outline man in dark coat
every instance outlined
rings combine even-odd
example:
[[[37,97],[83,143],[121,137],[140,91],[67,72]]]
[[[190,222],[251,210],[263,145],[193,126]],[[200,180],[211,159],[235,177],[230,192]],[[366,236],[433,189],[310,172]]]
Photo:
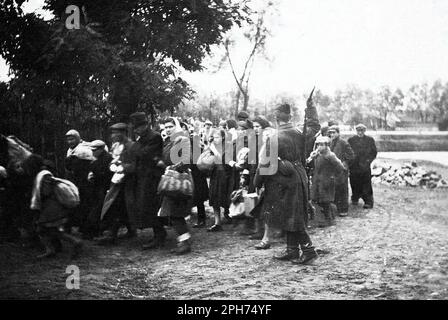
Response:
[[[143,249],[150,249],[162,247],[166,237],[166,233],[161,219],[157,215],[160,208],[160,198],[157,193],[158,184],[163,173],[163,141],[161,135],[153,130],[149,127],[147,118],[145,112],[136,112],[130,116],[131,121],[137,138],[130,151],[132,162],[128,164],[124,165],[124,173],[133,173],[135,176],[135,197],[136,216],[131,218],[131,223],[137,228],[141,229],[150,227],[153,228],[154,238],[149,244],[144,246]]]
[[[336,204],[339,216],[343,217],[347,216],[348,212],[348,201],[349,195],[348,190],[348,186],[349,164],[353,161],[354,157],[354,153],[349,143],[340,137],[340,131],[339,126],[334,125],[329,128],[328,133],[331,139],[331,143],[330,148],[342,162],[345,168],[340,174],[336,176],[335,181],[335,204]]]
[[[370,165],[377,155],[377,151],[375,141],[372,137],[365,135],[366,130],[366,126],[362,124],[356,125],[357,135],[348,139],[348,142],[354,151],[355,157],[350,167],[350,182],[352,191],[352,195],[351,199],[353,204],[358,204],[359,198],[362,198],[364,202],[364,208],[368,209],[372,208],[374,203],[372,186],[371,181],[371,169]]]
[[[275,114],[278,127],[278,157],[287,163],[291,163],[294,169],[293,174],[288,176],[294,177],[294,192],[293,196],[283,199],[284,205],[282,210],[278,210],[278,214],[273,214],[267,223],[274,227],[278,227],[286,232],[287,242],[287,247],[285,251],[273,257],[280,260],[292,260],[297,263],[305,264],[316,258],[317,254],[309,236],[306,230],[306,225],[308,210],[308,203],[309,197],[307,185],[308,181],[307,175],[303,164],[308,155],[303,153],[305,145],[314,145],[314,135],[320,130],[317,112],[311,98],[307,100],[306,117],[306,123],[307,129],[306,136],[290,122],[291,118],[291,107],[287,104],[283,104],[276,108]],[[265,208],[279,205],[274,203],[270,204],[264,203]],[[264,197],[269,198],[268,193]],[[300,256],[300,249],[303,251]],[[311,147],[307,149],[311,152]]]
[[[113,157],[106,151],[106,145],[104,141],[99,140],[91,141],[90,147],[92,150],[95,160],[92,161],[90,165],[90,171],[88,176],[88,180],[92,187],[92,205],[88,217],[88,224],[87,231],[84,237],[89,239],[99,235],[100,227],[100,222],[101,212],[105,196],[109,188],[113,174],[109,168]]]

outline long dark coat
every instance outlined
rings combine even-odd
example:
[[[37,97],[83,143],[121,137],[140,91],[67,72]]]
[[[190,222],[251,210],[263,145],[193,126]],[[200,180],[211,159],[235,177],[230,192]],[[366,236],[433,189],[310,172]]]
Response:
[[[340,138],[335,138],[331,143],[330,147],[331,151],[335,154],[337,158],[341,160],[342,162],[348,169],[355,157],[353,150],[348,142]],[[348,170],[344,170],[336,179],[336,183],[347,183],[348,174]]]
[[[160,134],[148,128],[132,146],[129,152],[130,161],[124,165],[124,172],[133,174],[135,178],[135,183],[133,187],[133,192],[135,196],[134,214],[129,215],[131,224],[136,228],[144,228],[151,227],[156,223],[157,215],[160,205],[160,198],[157,193],[157,189],[163,170],[156,165],[162,159],[163,147],[163,141]]]
[[[287,230],[294,229],[297,222],[295,221],[296,217],[295,213],[300,212],[300,202],[298,198],[299,188],[299,174],[293,164],[288,161],[279,161],[277,172],[273,175],[261,175],[258,169],[254,179],[255,187],[261,188],[264,185],[264,191],[262,199],[260,203],[260,212],[264,218],[265,222],[269,225],[280,229]]]
[[[330,148],[342,162],[345,168],[336,176],[335,180],[336,188],[335,193],[335,197],[334,201],[340,213],[347,212],[349,207],[348,202],[348,187],[349,167],[355,156],[350,144],[346,141],[338,137],[331,142]]]
[[[92,206],[88,218],[88,223],[91,228],[96,228],[100,222],[101,212],[105,197],[110,186],[111,180],[113,174],[110,170],[109,167],[112,160],[112,156],[108,152],[104,151],[97,159],[92,161],[89,167],[91,172],[94,174],[94,178],[92,182],[93,191],[92,198]]]
[[[323,155],[319,155],[315,160],[315,163],[311,191],[311,199],[317,203],[329,203],[334,202],[335,197],[336,179],[345,169],[340,159],[338,159],[334,153],[329,150],[327,154]]]
[[[350,173],[370,173],[371,171],[370,165],[377,155],[377,149],[375,144],[375,140],[369,136],[363,136],[362,138],[356,135],[348,139],[348,142],[353,150],[355,157],[350,166]]]
[[[184,217],[189,216],[192,204],[192,199],[177,199],[165,196],[162,199],[160,216],[177,217]],[[188,138],[180,135],[175,138],[173,136],[173,140],[169,137],[165,140],[164,144],[163,153],[163,160],[165,165],[169,166],[174,165],[170,156],[171,150],[175,147],[184,145],[183,150],[188,151],[188,154],[190,154],[189,145],[190,147],[190,142]],[[178,168],[179,172],[183,172],[189,168],[189,165],[184,165]]]
[[[272,226],[291,232],[295,232],[300,230],[304,230],[307,219],[307,211],[309,195],[308,192],[308,178],[302,161],[308,156],[311,149],[307,148],[307,154],[303,154],[305,142],[307,146],[312,146],[314,142],[314,137],[320,129],[316,108],[312,107],[306,109],[307,117],[307,132],[306,136],[299,130],[290,123],[279,126],[277,134],[278,142],[278,155],[280,159],[285,161],[286,165],[290,162],[295,171],[288,170],[283,173],[280,172],[272,176],[273,183],[271,184],[268,177],[261,179],[256,174],[255,183],[256,187],[260,187],[260,183],[265,183],[265,191],[263,202],[263,210],[271,210],[272,214],[268,220]],[[284,179],[285,173],[287,174],[286,178],[290,186],[282,197],[282,201],[277,197],[279,188],[275,188],[276,182],[280,178]],[[272,186],[272,188],[267,188],[266,186]]]

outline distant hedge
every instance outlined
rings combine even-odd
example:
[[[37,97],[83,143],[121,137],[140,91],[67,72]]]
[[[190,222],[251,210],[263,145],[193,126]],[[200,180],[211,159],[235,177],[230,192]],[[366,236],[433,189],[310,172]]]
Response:
[[[383,152],[395,152],[418,151],[448,151],[448,135],[439,133],[424,134],[414,133],[405,134],[383,133],[379,134],[375,133],[366,133],[375,139],[378,151]],[[345,140],[354,135],[354,133],[342,133],[341,135]]]

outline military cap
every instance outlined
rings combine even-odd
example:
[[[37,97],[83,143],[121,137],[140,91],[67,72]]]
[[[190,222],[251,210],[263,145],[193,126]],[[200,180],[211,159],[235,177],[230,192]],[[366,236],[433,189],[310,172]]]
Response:
[[[127,131],[128,125],[125,123],[117,123],[115,124],[111,126],[110,125],[110,130],[119,131]]]
[[[213,125],[213,124],[210,120],[206,120],[205,122],[206,126],[208,124],[209,125]]]
[[[147,117],[145,113],[143,112],[136,112],[132,114],[131,113],[130,118],[131,122],[134,127],[138,127],[142,125],[147,125],[148,123]]]
[[[355,126],[356,131],[357,130],[361,130],[366,131],[367,129],[367,127],[363,124],[359,124]]]
[[[289,104],[285,103],[280,105],[275,109],[277,112],[285,113],[283,114],[289,114],[287,115],[291,114],[291,106]]]

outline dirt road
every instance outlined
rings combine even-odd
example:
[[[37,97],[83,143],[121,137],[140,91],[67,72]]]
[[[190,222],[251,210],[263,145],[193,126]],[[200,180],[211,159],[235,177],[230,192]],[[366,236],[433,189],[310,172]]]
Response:
[[[256,251],[253,247],[257,242],[238,235],[238,230],[227,226],[225,232],[213,234],[201,230],[193,232],[194,252],[189,255],[178,257],[169,253],[169,249],[143,253],[138,247],[151,236],[147,230],[138,239],[122,242],[118,247],[102,248],[88,242],[82,258],[70,262],[67,251],[53,260],[39,261],[34,258],[39,252],[35,249],[26,249],[10,244],[0,244],[0,298],[118,299],[448,299],[448,199],[446,190],[433,191],[417,189],[375,186],[376,203],[374,210],[366,211],[360,207],[350,207],[350,217],[339,218],[336,226],[326,229],[311,229],[312,238],[318,248],[329,251],[310,266],[298,266],[273,260],[271,255],[285,246],[283,240],[277,240],[269,251]],[[80,290],[67,290],[65,286],[67,265],[76,264],[80,269]],[[175,245],[175,237],[171,229],[169,248]]]

